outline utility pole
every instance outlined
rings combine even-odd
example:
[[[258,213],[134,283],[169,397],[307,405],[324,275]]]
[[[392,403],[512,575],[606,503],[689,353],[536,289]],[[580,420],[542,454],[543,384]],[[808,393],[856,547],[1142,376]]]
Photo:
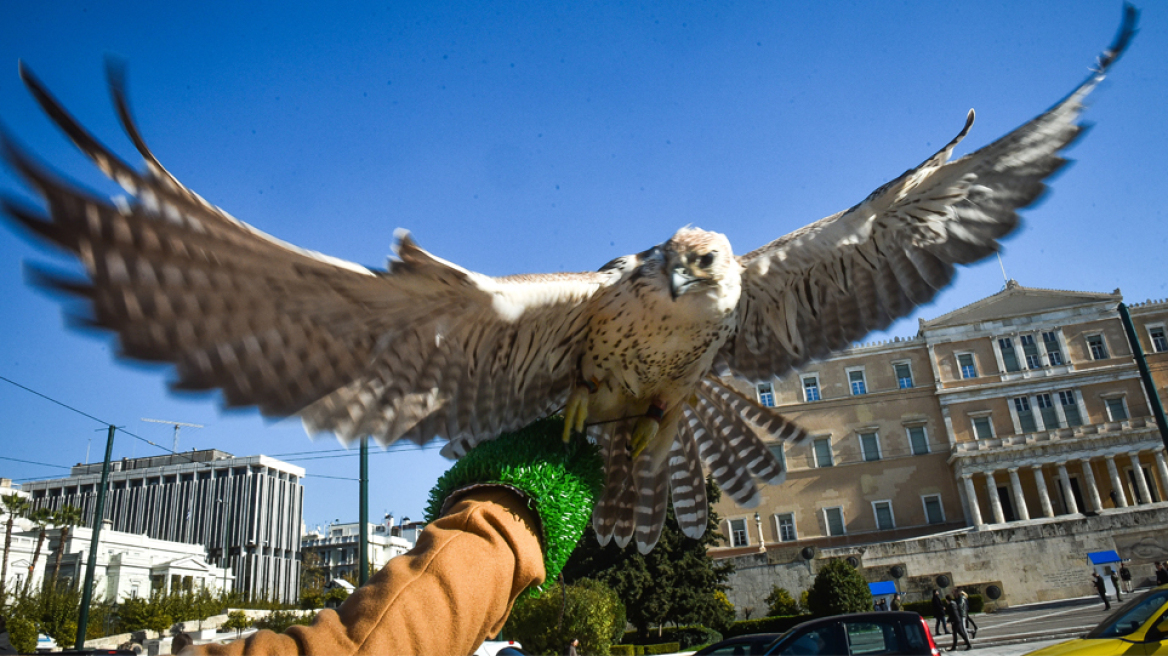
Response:
[[[77,629],[77,633],[74,649],[83,650],[87,628],[89,611],[95,574],[95,568],[99,550],[98,546],[101,528],[104,516],[104,509],[114,438],[116,430],[115,425],[109,425],[105,455],[94,515],[89,554],[83,586],[83,595],[81,603]],[[65,545],[58,545],[62,550]]]
[[[363,437],[360,444],[359,509],[359,571],[358,582],[359,586],[365,586],[369,576],[368,541],[368,437]]]
[[[178,451],[179,436],[181,427],[199,428],[203,428],[203,425],[166,420],[153,419],[147,418],[141,418],[141,421],[155,423],[159,423],[173,425],[174,428],[172,452],[177,453]]]

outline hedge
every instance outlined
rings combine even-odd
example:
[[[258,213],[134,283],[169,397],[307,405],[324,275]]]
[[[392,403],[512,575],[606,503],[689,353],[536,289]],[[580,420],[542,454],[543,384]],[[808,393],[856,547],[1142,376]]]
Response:
[[[724,634],[724,638],[728,638],[755,633],[782,633],[805,621],[814,618],[809,613],[801,615],[770,617],[748,620],[735,621]]]
[[[689,625],[673,628],[664,628],[659,635],[657,631],[653,629],[651,639],[655,641],[665,640],[671,642],[678,642],[682,649],[688,649],[695,646],[711,644],[722,641],[724,636],[717,631],[701,625]],[[635,645],[637,641],[637,631],[629,631],[624,634],[622,645]]]
[[[610,656],[635,656],[635,649],[633,645],[618,644],[620,645],[612,645],[610,648]]]
[[[654,656],[660,654],[670,654],[680,651],[680,644],[677,642],[670,642],[653,645],[646,645],[644,648],[644,652],[645,656]]]

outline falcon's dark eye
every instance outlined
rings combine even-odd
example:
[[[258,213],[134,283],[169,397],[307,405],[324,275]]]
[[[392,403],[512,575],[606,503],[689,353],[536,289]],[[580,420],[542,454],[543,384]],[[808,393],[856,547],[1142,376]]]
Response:
[[[701,256],[699,260],[699,265],[703,268],[709,268],[713,264],[716,253],[716,251],[711,251]]]

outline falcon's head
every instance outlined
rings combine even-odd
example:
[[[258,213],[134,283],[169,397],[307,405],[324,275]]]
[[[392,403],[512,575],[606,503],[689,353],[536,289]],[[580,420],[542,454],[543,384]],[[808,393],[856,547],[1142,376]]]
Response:
[[[665,258],[665,272],[668,278],[671,295],[674,300],[685,294],[720,287],[726,282],[737,282],[741,267],[733,253],[728,239],[722,234],[689,227],[680,230],[662,246]]]

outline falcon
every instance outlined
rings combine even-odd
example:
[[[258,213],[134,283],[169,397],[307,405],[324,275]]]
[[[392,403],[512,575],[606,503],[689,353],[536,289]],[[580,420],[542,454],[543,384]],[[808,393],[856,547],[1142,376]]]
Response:
[[[3,205],[12,223],[76,256],[86,272],[79,280],[32,269],[35,282],[82,298],[88,324],[117,333],[122,357],[173,364],[175,390],[221,390],[225,406],[256,406],[265,416],[300,416],[309,434],[334,433],[345,442],[371,435],[378,442],[447,440],[443,453],[457,458],[482,441],[562,411],[566,432],[581,431],[598,444],[606,465],[605,486],[592,518],[598,540],[649,551],[659,538],[670,496],[683,534],[700,538],[708,524],[703,465],[731,498],[748,508],[759,501],[758,481],[779,484],[786,473],[764,441],[798,440],[807,435],[797,425],[735,390],[727,377],[764,382],[850,345],[931,300],[955,275],[955,265],[975,262],[993,253],[1020,221],[1016,212],[1042,195],[1045,179],[1066,163],[1058,153],[1080,135],[1083,102],[1134,35],[1137,10],[1126,4],[1120,32],[1087,79],[1052,108],[989,145],[953,161],[949,157],[974,123],[971,110],[960,133],[940,151],[849,208],[738,257],[725,236],[689,226],[644,252],[615,259],[596,271],[493,277],[475,273],[425,251],[405,232],[398,233],[395,254],[385,270],[374,270],[290,245],[241,222],[182,185],[152,154],[131,117],[121,70],[109,68],[114,105],[129,138],[146,162],[144,171],[126,163],[82,127],[22,63],[20,75],[41,107],[94,163],[129,194],[126,198],[102,199],[51,173],[5,134],[2,151],[8,163],[44,200],[44,209],[8,198]]]

